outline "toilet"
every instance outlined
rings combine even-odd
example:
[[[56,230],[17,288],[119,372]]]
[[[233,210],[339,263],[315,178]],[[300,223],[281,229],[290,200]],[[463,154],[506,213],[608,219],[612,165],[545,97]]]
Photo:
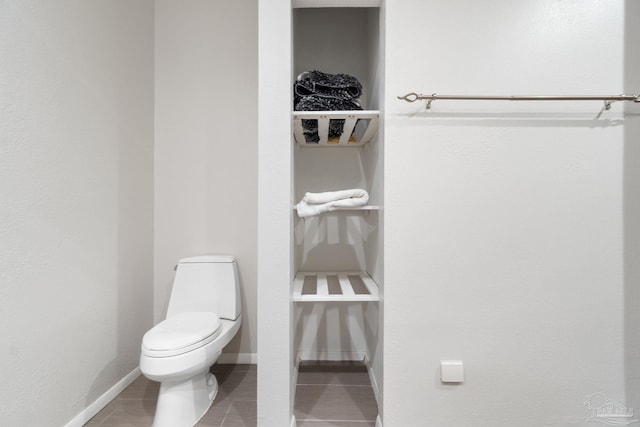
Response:
[[[141,347],[140,368],[144,376],[161,384],[153,423],[153,427],[178,427],[195,425],[211,406],[218,390],[217,379],[209,371],[225,347],[237,332],[241,323],[241,304],[237,263],[234,257],[229,255],[209,255],[181,259],[177,266],[166,318],[146,333],[143,338]]]

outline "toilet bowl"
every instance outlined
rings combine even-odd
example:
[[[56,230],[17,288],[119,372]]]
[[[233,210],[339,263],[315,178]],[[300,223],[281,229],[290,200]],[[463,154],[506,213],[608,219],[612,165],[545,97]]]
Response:
[[[240,328],[241,318],[237,264],[234,257],[218,255],[186,258],[179,261],[177,268],[166,318],[146,333],[142,339],[140,362],[140,370],[148,379],[161,382],[153,427],[170,427],[193,426],[207,411],[215,399],[218,388],[217,380],[209,371],[225,347]]]

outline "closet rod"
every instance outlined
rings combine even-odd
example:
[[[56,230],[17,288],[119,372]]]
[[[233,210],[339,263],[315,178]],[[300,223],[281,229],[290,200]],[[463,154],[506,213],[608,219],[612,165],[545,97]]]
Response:
[[[432,101],[439,100],[497,100],[520,101],[604,101],[605,105],[605,109],[609,110],[612,102],[619,101],[632,101],[640,104],[640,95],[623,95],[601,96],[509,96],[484,96],[462,95],[443,95],[433,94],[429,95],[419,94],[413,92],[396,98],[409,102],[413,102],[419,100],[428,100],[426,108],[430,110]]]

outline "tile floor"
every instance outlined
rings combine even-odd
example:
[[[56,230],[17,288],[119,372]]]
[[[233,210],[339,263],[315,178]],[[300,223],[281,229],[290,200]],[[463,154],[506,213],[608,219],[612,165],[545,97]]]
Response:
[[[301,362],[298,374],[294,412],[296,417],[297,427],[374,427],[378,410],[377,405],[366,367],[362,363],[352,362],[335,363],[331,362]]]
[[[360,363],[348,363],[302,362],[299,369],[294,412],[297,420],[297,427],[374,427],[377,414],[377,406],[366,368]],[[257,427],[256,403],[257,373],[256,365],[216,365],[211,369],[218,379],[220,388],[217,397],[210,409],[196,426],[200,427]],[[159,385],[141,376],[126,389],[85,425],[91,427],[129,427],[150,426],[152,422]]]

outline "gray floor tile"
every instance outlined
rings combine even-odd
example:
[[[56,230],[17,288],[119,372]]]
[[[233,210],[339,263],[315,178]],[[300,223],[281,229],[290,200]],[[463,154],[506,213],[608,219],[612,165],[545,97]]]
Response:
[[[257,427],[257,401],[238,401],[232,403],[230,408],[223,422],[221,427]]]
[[[367,368],[363,361],[300,361],[299,366],[300,371],[309,370],[318,371],[322,370],[336,372],[367,372]]]
[[[84,426],[112,426],[119,425],[128,426],[132,425],[139,426],[147,426],[151,424],[155,411],[156,399],[121,399],[118,397],[112,401],[87,423]]]
[[[198,427],[221,427],[232,406],[236,400],[241,401],[251,397],[255,400],[256,391],[255,388],[255,382],[249,377],[257,375],[245,372],[241,373],[229,374],[225,376],[216,374],[219,382],[219,391],[210,409],[197,424]],[[243,379],[254,384],[253,389],[245,384],[243,384]]]
[[[86,423],[83,425],[86,427],[97,427],[110,415],[111,411],[107,410],[104,410],[107,408],[105,408],[102,410],[92,418]]]
[[[132,426],[140,427],[145,426],[151,426],[155,409],[155,400],[137,399],[121,399],[117,398],[108,405],[103,410],[107,415],[98,423],[99,416],[94,417],[86,426],[112,427],[119,426],[127,427]]]
[[[297,383],[306,385],[315,384],[352,385],[370,385],[370,381],[367,369],[362,362],[302,362],[299,367]]]
[[[220,388],[216,400],[225,401],[253,401],[257,400],[257,372],[242,371],[238,372],[234,371],[222,372],[215,373]]]
[[[139,399],[156,400],[160,386],[159,382],[152,381],[141,375],[130,385],[118,395],[118,399]]]
[[[109,417],[98,426],[103,427],[150,427],[153,421],[153,417],[143,418],[116,417]]]
[[[375,427],[375,422],[361,421],[301,421],[297,421],[296,424],[297,427]]]
[[[296,389],[296,395],[294,411],[297,420],[317,420],[362,421],[375,421],[378,412],[372,388],[368,386],[311,385],[298,385]]]
[[[92,427],[105,426],[109,427],[118,425],[127,426],[148,426],[152,423],[159,387],[159,383],[147,379],[143,376],[137,379],[85,425]],[[254,407],[257,396],[257,371],[248,366],[242,366],[238,369],[230,367],[216,370],[215,374],[220,386],[216,399],[209,410],[197,425],[204,427],[220,427],[232,404],[236,401],[254,401]]]
[[[156,407],[156,399],[123,399],[117,398],[109,404],[114,406],[114,410],[109,415],[107,419],[115,417],[123,417],[140,418],[153,417]]]
[[[232,402],[226,403],[222,403],[215,401],[214,402],[209,410],[201,419],[196,425],[198,427],[221,427],[225,417],[228,412]]]
[[[233,371],[236,372],[257,372],[257,365],[253,364],[216,364],[211,368],[211,372]]]
[[[344,363],[305,362],[300,365],[296,395],[295,413],[299,427],[372,427],[377,413],[377,407],[366,369],[361,363],[348,362]],[[219,392],[212,406],[196,426],[200,427],[253,427],[257,425],[257,365],[214,365],[211,370],[215,374],[220,386]],[[92,427],[137,427],[150,426],[154,416],[159,383],[151,381],[141,376],[85,425]]]

